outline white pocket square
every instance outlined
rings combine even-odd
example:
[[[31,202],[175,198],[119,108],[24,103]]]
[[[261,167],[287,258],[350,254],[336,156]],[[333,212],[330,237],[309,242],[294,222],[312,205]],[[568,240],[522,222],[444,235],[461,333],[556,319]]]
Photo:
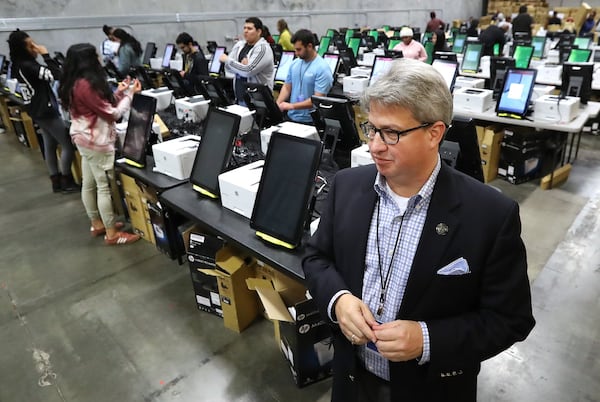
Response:
[[[470,273],[469,266],[467,260],[462,257],[460,257],[438,270],[437,273],[439,275],[462,275]]]

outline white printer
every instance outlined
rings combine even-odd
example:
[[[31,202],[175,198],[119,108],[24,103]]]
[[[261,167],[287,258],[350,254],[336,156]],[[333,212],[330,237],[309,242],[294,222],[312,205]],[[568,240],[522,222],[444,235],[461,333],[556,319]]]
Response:
[[[364,144],[356,148],[351,151],[351,167],[356,167],[375,163],[374,162],[369,152],[368,144]]]
[[[454,89],[461,88],[484,88],[485,84],[485,79],[481,78],[477,78],[464,76],[457,76],[455,82]]]
[[[347,76],[343,78],[343,90],[344,94],[357,95],[361,95],[367,87],[369,82],[369,76],[363,75],[358,75],[356,76]]]
[[[562,79],[562,65],[556,64],[550,64],[548,62],[537,67],[536,82],[553,85],[559,85]]]
[[[181,98],[175,100],[175,106],[177,118],[187,121],[196,122],[201,122],[205,118],[209,108],[210,100],[205,100],[202,95],[196,95],[196,96]]]
[[[172,94],[173,91],[166,87],[160,87],[155,89],[150,89],[142,91],[141,92],[142,95],[153,97],[157,99],[157,103],[156,110],[161,111],[167,108],[171,104]]]
[[[351,67],[351,72],[350,76],[366,76],[370,77],[372,71],[372,67],[362,66],[357,66],[352,68]]]
[[[471,111],[479,113],[483,113],[491,107],[493,102],[492,100],[493,94],[493,90],[475,88],[462,87],[458,89],[455,89],[453,93],[454,105],[455,108],[463,111]]]
[[[555,95],[545,95],[538,97],[534,104],[534,110],[533,117],[534,121],[545,121],[557,123],[568,123],[577,117],[579,113],[580,98],[567,96],[568,97],[561,98]]]
[[[278,132],[299,137],[312,139],[320,142],[320,138],[318,134],[317,129],[313,126],[288,121],[268,128],[261,131],[261,151],[266,155],[268,148],[268,146],[271,136],[274,132]]]
[[[235,104],[222,108],[221,109],[234,114],[241,116],[241,119],[238,134],[242,135],[249,132],[251,130],[253,123],[253,116],[256,111],[252,111],[246,107],[239,105]]]
[[[198,146],[201,140],[199,136],[192,135],[188,135],[182,137],[156,144],[152,146],[153,153],[155,164],[154,170],[179,180],[184,180],[189,178],[197,151]]]
[[[264,160],[260,160],[221,174],[218,177],[222,206],[229,209],[250,219],[252,214],[255,200],[263,170]]]

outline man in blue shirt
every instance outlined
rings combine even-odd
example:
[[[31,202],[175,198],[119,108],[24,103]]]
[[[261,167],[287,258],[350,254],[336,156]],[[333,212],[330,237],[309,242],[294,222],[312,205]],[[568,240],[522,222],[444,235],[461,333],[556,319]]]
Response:
[[[317,54],[314,34],[310,30],[302,29],[294,34],[291,41],[294,47],[297,58],[292,62],[285,83],[281,89],[277,99],[277,103],[281,111],[287,112],[288,119],[301,123],[311,123],[312,119],[310,114],[312,107],[311,95],[326,96],[333,84],[333,75],[328,65],[322,57]]]

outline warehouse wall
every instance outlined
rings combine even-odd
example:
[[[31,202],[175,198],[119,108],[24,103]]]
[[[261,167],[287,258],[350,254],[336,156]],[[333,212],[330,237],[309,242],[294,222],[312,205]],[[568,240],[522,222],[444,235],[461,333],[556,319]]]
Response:
[[[161,53],[166,42],[173,42],[179,32],[187,31],[202,45],[208,40],[215,40],[220,44],[231,47],[235,36],[241,35],[244,19],[249,16],[259,16],[275,34],[278,18],[286,18],[292,31],[305,27],[321,34],[330,27],[379,26],[383,24],[400,25],[405,24],[424,27],[429,18],[429,12],[434,9],[445,22],[481,15],[483,6],[481,1],[473,0],[452,1],[419,0],[410,2],[399,2],[395,0],[336,0],[332,2],[309,0],[274,0],[198,1],[176,0],[163,1],[153,0],[138,2],[119,0],[93,2],[89,0],[2,0],[0,4],[0,47],[0,54],[8,54],[7,38],[9,33],[18,27],[29,32],[36,41],[47,46],[50,52],[65,51],[72,43],[87,42],[99,45],[105,39],[100,27],[104,24],[123,27],[129,31],[144,45],[147,41],[154,41]],[[220,7],[214,10],[215,3]]]

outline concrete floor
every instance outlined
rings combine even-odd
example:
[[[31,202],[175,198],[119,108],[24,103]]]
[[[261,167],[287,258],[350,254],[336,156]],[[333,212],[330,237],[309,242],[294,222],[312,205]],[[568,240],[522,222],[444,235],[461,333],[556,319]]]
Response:
[[[88,223],[79,195],[52,194],[40,153],[23,148],[12,135],[0,134],[0,228],[0,379],[0,401],[52,402],[57,401],[329,401],[330,379],[298,390],[274,342],[272,323],[262,319],[240,335],[224,328],[219,318],[196,310],[187,266],[177,266],[144,241],[121,247],[105,247],[101,239],[88,237]],[[537,326],[527,340],[484,364],[480,378],[479,401],[600,401],[600,250],[600,196],[600,137],[585,136],[582,150],[568,182],[560,188],[542,192],[534,182],[515,186],[499,180],[492,183],[521,204],[523,234],[528,250]]]

